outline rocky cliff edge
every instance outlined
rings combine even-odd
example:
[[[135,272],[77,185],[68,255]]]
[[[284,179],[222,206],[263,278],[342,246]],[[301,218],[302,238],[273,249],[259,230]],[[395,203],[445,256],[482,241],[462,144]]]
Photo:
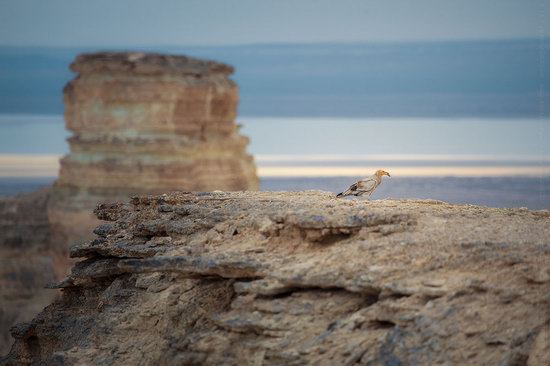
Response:
[[[63,296],[30,322],[11,328],[16,342],[4,363],[87,364],[278,364],[291,365],[314,364],[419,365],[434,364],[548,365],[550,355],[550,212],[447,204],[439,201],[387,200],[366,202],[337,199],[325,192],[182,193],[134,198],[128,204],[99,205],[95,214],[108,222],[95,229],[96,239],[71,248],[71,255],[82,259],[63,282],[51,285],[62,289]]]

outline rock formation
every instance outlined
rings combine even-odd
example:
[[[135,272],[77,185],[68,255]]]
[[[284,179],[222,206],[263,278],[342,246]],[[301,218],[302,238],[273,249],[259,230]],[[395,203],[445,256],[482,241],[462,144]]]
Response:
[[[74,134],[69,140],[71,153],[62,159],[59,177],[54,186],[48,209],[55,243],[63,245],[84,239],[98,223],[92,212],[97,203],[128,199],[131,195],[162,193],[178,190],[202,191],[221,190],[233,191],[258,189],[258,182],[252,157],[246,153],[247,138],[240,135],[235,121],[238,101],[238,86],[228,77],[234,69],[226,64],[180,56],[138,53],[97,53],[79,55],[70,68],[79,75],[66,86],[64,92],[66,126]]]
[[[49,241],[49,226],[46,212],[48,196],[48,189],[14,197],[0,199],[0,355],[6,355],[13,340],[9,333],[9,328],[16,323],[30,320],[40,312],[42,308],[53,300],[57,292],[44,289],[45,283],[56,280],[55,263],[59,258],[50,250]]]
[[[228,77],[234,70],[228,65],[181,56],[135,53],[98,53],[80,55],[70,67],[79,75],[67,85],[64,92],[66,110],[65,119],[68,129],[74,133],[69,141],[72,153],[62,159],[60,175],[52,189],[0,201],[0,356],[7,352],[11,343],[8,328],[16,322],[29,320],[51,301],[56,292],[43,290],[45,284],[64,277],[71,265],[68,256],[68,246],[92,236],[91,230],[100,223],[92,213],[97,203],[128,199],[135,194],[152,194],[184,189],[197,191],[216,190],[254,190],[259,187],[253,160],[246,152],[247,138],[241,136],[235,123],[238,99],[238,86]]]
[[[183,193],[133,198],[129,204],[103,204],[96,211],[98,218],[109,222],[95,228],[96,239],[73,247],[70,255],[81,259],[66,279],[52,287],[62,288],[62,296],[32,321],[12,328],[16,343],[3,363],[78,364],[110,364],[301,365],[305,364],[372,365],[549,365],[550,357],[550,212],[521,209],[499,209],[467,205],[453,205],[438,201],[390,200],[365,202],[336,199],[332,194],[313,191],[292,193]]]

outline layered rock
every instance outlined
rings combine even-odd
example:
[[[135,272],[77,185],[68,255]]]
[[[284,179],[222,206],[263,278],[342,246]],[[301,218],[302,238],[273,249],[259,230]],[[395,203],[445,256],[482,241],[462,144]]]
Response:
[[[70,67],[79,75],[66,86],[64,92],[66,126],[74,134],[69,140],[71,153],[62,159],[59,177],[55,184],[48,208],[54,242],[62,246],[86,238],[98,222],[91,212],[97,203],[128,199],[132,194],[150,194],[180,190],[198,191],[217,190],[255,190],[259,186],[252,157],[246,153],[247,138],[240,135],[235,121],[238,101],[238,87],[229,77],[234,68],[224,64],[181,56],[138,53],[97,53],[80,55]]]
[[[98,203],[129,199],[133,194],[151,194],[177,190],[255,190],[259,186],[252,157],[246,153],[247,138],[240,135],[235,121],[238,101],[238,86],[228,77],[234,70],[228,65],[181,56],[134,53],[99,53],[80,55],[70,67],[78,74],[64,89],[66,126],[74,134],[69,140],[71,153],[62,159],[59,178],[52,189],[0,201],[0,354],[7,352],[11,343],[8,328],[16,322],[29,320],[51,301],[56,292],[44,289],[45,284],[64,277],[71,265],[68,255],[68,245],[92,237],[91,229],[100,223],[92,212]]]
[[[9,328],[16,323],[30,320],[38,314],[44,306],[50,303],[56,295],[55,291],[44,289],[44,285],[48,282],[54,281],[57,277],[54,269],[57,263],[62,260],[58,254],[51,251],[49,244],[49,227],[47,213],[48,190],[44,189],[39,191],[14,197],[0,199],[0,355],[4,355],[8,352],[13,340],[10,335]]]
[[[547,365],[550,360],[550,212],[519,209],[497,209],[466,205],[452,205],[437,201],[391,200],[366,202],[335,199],[332,194],[314,191],[291,193],[185,193],[133,198],[130,204],[104,204],[97,209],[98,218],[109,222],[95,228],[96,239],[73,247],[70,255],[83,259],[74,267],[71,275],[55,286],[62,289],[62,298],[44,310],[35,320],[12,329],[16,342],[5,364],[32,362],[48,364],[204,364],[208,365],[267,364],[301,365],[306,364],[426,365],[433,364]]]

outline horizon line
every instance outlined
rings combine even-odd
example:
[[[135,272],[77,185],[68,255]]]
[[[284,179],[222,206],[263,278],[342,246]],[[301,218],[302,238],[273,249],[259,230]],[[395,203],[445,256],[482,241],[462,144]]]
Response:
[[[255,161],[264,162],[325,162],[366,161],[381,160],[398,162],[403,161],[412,161],[425,162],[434,161],[465,162],[471,161],[474,162],[484,161],[497,162],[550,162],[550,155],[531,155],[509,154],[505,155],[501,154],[253,154]],[[47,162],[55,159],[59,159],[69,153],[0,153],[0,163],[21,163],[25,161]]]
[[[112,50],[113,48],[120,49],[126,49],[136,47],[135,51],[140,51],[140,47],[151,48],[225,48],[252,47],[286,46],[323,45],[339,46],[366,45],[400,45],[423,44],[473,43],[503,42],[534,41],[541,45],[540,37],[535,36],[530,37],[487,38],[461,38],[442,40],[435,39],[415,40],[389,40],[385,41],[379,40],[349,41],[345,40],[339,41],[304,41],[290,42],[284,41],[262,42],[219,44],[176,45],[172,44],[148,45],[89,45],[85,46],[79,45],[20,45],[0,44],[0,48],[24,48],[47,49],[97,49]],[[541,44],[545,47],[550,47],[550,44],[545,42]]]
[[[494,121],[494,122],[516,120],[541,121],[546,121],[550,122],[550,116],[530,115],[497,116],[493,115],[483,116],[467,116],[455,115],[439,116],[435,115],[419,116],[398,116],[386,115],[376,116],[372,115],[358,116],[302,116],[298,115],[294,116],[286,115],[279,116],[275,115],[248,115],[237,115],[234,121],[237,125],[243,122],[250,123],[252,119],[263,120],[264,122],[271,119],[288,119],[286,120],[298,119],[303,121],[308,120],[314,121],[323,120],[350,120],[354,121],[361,120],[412,120],[421,121],[442,120],[465,121],[476,121],[481,120],[485,122]],[[57,113],[9,112],[4,112],[0,111],[0,117],[12,117],[16,118],[33,117],[42,117],[46,118],[59,117],[64,118],[64,112]],[[0,119],[0,123],[5,122]]]
[[[397,165],[391,167],[391,174],[395,176],[408,177],[511,177],[515,176],[534,177],[550,176],[550,166],[546,165],[536,166],[478,166],[403,166]],[[0,178],[24,178],[57,177],[60,166],[59,160],[62,155],[44,155],[0,154]],[[338,177],[351,177],[368,176],[379,167],[368,165],[359,167],[353,166],[341,166],[328,164],[324,166],[264,166],[257,164],[257,173],[260,178],[277,178]]]

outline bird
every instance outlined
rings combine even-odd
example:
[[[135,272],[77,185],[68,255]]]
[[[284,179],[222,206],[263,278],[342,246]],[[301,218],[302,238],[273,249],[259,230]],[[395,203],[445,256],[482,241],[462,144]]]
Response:
[[[389,177],[391,177],[389,173],[383,170],[377,170],[374,174],[370,176],[358,181],[350,186],[347,190],[336,195],[336,197],[356,196],[360,196],[367,195],[368,199],[370,196],[382,182],[382,176],[386,175]]]

